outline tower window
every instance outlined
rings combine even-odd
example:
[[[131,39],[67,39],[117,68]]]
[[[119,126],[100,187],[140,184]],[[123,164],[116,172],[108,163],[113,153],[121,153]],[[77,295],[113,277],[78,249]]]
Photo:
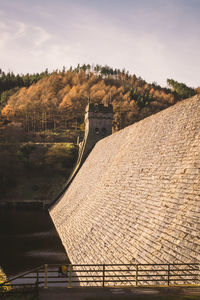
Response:
[[[95,128],[95,133],[97,134],[101,133],[100,132],[98,128]]]

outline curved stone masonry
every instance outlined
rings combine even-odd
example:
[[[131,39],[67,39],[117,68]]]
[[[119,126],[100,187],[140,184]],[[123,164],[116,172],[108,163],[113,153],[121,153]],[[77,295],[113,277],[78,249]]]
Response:
[[[200,262],[200,96],[197,95],[130,126],[98,142],[91,152],[61,200],[49,211],[71,262],[80,264],[101,263],[166,263],[181,262],[185,263]]]

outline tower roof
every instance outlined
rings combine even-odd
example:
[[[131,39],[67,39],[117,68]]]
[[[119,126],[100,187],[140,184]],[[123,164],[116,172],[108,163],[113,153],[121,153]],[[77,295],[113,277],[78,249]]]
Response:
[[[91,103],[87,105],[86,108],[86,112],[93,112],[108,113],[113,113],[113,109],[112,104],[108,104],[108,106],[104,106],[104,104],[97,104]]]

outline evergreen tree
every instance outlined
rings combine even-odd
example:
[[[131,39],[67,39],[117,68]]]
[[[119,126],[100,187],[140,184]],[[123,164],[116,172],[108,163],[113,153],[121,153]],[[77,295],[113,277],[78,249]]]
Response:
[[[179,82],[172,79],[167,79],[167,83],[172,90],[173,91],[177,94],[179,98],[183,99],[191,97],[195,95],[196,93],[196,91],[192,88],[187,86],[186,84],[182,83]]]

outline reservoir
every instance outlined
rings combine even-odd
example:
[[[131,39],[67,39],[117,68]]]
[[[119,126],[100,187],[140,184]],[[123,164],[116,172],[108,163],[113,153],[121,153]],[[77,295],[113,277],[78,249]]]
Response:
[[[35,267],[39,266],[46,263],[49,264],[61,264],[70,263],[67,257],[63,246],[50,217],[48,211],[41,210],[9,209],[1,208],[0,215],[0,265],[8,277],[30,270]]]

